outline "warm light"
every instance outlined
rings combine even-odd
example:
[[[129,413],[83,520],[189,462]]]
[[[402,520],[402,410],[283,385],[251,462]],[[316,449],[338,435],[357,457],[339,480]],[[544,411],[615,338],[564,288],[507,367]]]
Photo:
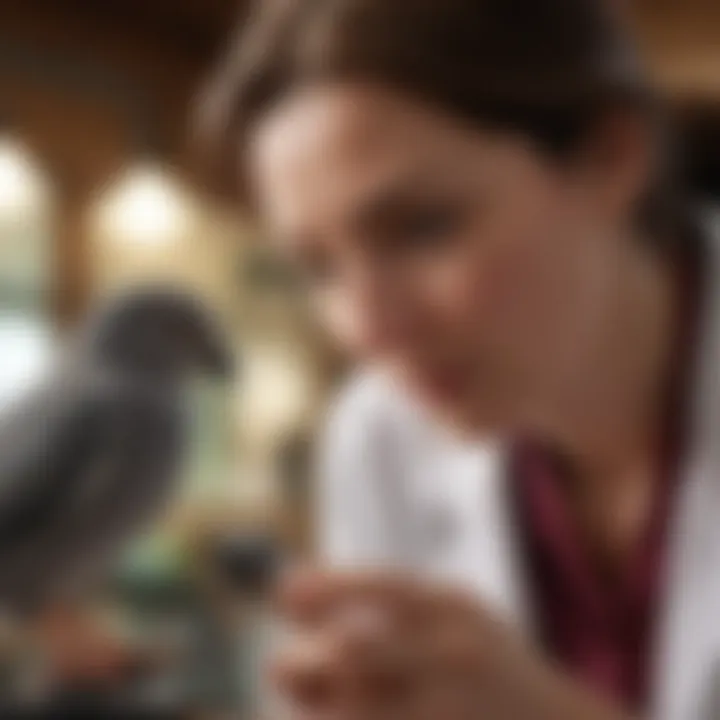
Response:
[[[146,165],[128,170],[100,201],[99,217],[102,233],[114,240],[130,244],[153,247],[163,247],[187,237],[192,228],[194,218],[193,205],[191,198],[169,173],[158,166]]]
[[[246,349],[243,353],[243,388],[240,399],[240,412],[248,433],[255,437],[267,438],[291,428],[300,421],[308,406],[310,391],[307,373],[301,364],[295,361],[291,355],[274,348]]]
[[[42,174],[22,144],[9,137],[0,137],[0,217],[18,216],[34,209],[45,193],[45,186]]]

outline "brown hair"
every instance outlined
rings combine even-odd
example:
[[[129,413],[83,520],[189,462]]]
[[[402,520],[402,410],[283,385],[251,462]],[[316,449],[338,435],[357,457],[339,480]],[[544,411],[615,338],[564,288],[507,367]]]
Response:
[[[221,151],[216,157],[231,158],[237,174],[238,144],[245,137],[249,126],[286,92],[301,83],[319,79],[362,79],[396,88],[473,122],[521,132],[535,140],[541,148],[558,156],[572,151],[604,112],[615,105],[631,106],[657,119],[657,106],[627,35],[610,7],[610,0],[267,0],[260,2],[231,48],[230,55],[215,77],[205,101],[204,132]],[[666,194],[653,190],[646,215],[661,225],[668,220],[659,216],[669,206]]]

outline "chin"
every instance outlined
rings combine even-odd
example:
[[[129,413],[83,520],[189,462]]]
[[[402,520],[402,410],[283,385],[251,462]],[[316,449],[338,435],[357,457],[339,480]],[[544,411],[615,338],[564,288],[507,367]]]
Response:
[[[464,442],[480,442],[497,437],[504,434],[507,426],[499,413],[490,413],[485,409],[481,412],[476,407],[464,404],[452,406],[434,406],[433,414],[441,424],[445,427],[455,436]]]
[[[403,390],[407,397],[411,398],[424,413],[443,429],[465,442],[480,442],[504,434],[509,424],[507,402],[489,401],[477,398],[486,398],[488,394],[468,389],[461,393],[442,393],[434,392],[427,386],[421,383],[410,383],[405,375],[395,379]]]

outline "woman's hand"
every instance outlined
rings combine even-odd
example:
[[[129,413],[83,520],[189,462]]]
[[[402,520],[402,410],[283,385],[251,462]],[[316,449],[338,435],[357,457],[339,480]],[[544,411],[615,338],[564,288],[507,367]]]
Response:
[[[513,631],[481,608],[477,601],[461,592],[426,584],[393,574],[302,572],[287,581],[281,591],[281,611],[299,631],[275,663],[273,678],[296,717],[327,720],[585,720],[628,720],[621,711],[610,707],[563,676]]]

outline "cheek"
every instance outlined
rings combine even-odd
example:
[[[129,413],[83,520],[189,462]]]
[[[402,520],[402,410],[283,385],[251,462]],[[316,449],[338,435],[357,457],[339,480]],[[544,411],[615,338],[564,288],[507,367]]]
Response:
[[[467,327],[477,315],[476,270],[470,261],[470,253],[453,251],[442,255],[435,255],[432,260],[417,262],[410,260],[387,267],[382,281],[374,283],[371,290],[366,288],[362,292],[342,287],[315,294],[313,302],[317,317],[336,343],[357,360],[387,360],[411,365],[445,357],[462,356],[468,343]]]
[[[532,202],[525,200],[514,211],[488,218],[473,243],[473,256],[467,258],[454,290],[466,324],[463,330],[476,346],[478,352],[494,356],[509,367],[521,369],[533,364],[555,338],[558,328],[562,329],[563,315],[568,304],[569,280],[575,243],[565,204],[550,198],[539,196]]]

